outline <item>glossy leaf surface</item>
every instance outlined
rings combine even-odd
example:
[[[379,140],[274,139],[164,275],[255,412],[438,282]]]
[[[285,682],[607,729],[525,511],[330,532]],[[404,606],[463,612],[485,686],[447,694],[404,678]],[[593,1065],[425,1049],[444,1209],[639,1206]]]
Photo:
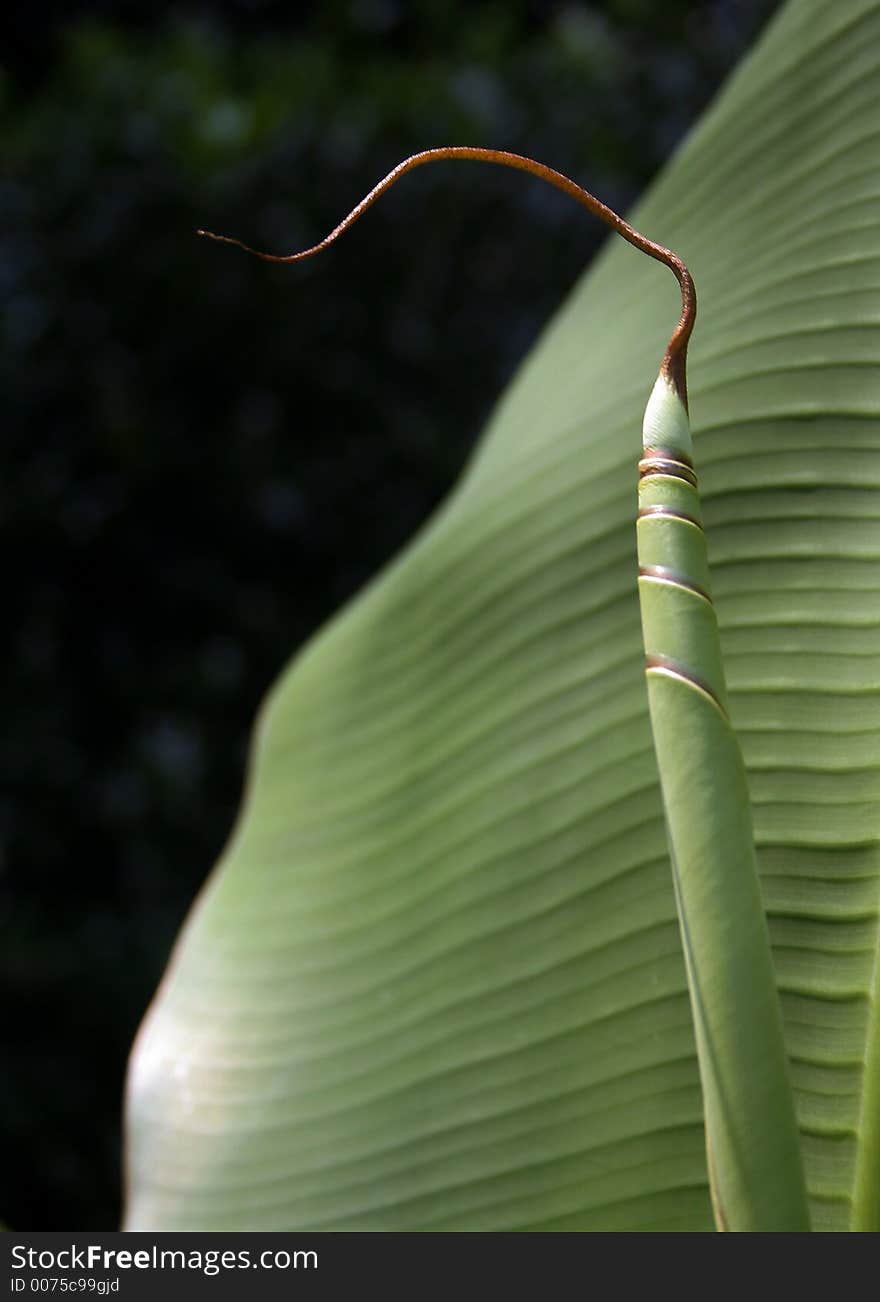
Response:
[[[128,1099],[129,1229],[711,1229],[698,1072],[647,711],[636,592],[635,476],[641,416],[677,306],[669,273],[613,243],[559,314],[502,402],[458,491],[400,559],[310,644],[272,692],[258,727],[246,800],[235,836],[191,917],[134,1053]],[[691,360],[692,420],[732,712],[746,755],[759,859],[815,1228],[879,1228],[880,1056],[877,1009],[880,680],[880,378],[880,5],[796,0],[784,10],[634,217],[638,227],[686,257],[702,300]]]

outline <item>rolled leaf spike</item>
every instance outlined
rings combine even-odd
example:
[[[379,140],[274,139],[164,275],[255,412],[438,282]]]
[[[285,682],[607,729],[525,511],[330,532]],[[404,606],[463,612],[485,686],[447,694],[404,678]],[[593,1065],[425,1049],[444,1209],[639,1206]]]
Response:
[[[716,615],[711,598],[706,545],[686,407],[678,391],[661,372],[645,412],[639,486],[638,543],[640,600],[651,722],[659,770],[702,1081],[710,1178],[717,1227],[745,1231],[793,1231],[809,1229],[805,1187],[773,967],[756,863],[748,787],[740,748],[730,722]]]
[[[506,166],[537,176],[575,199],[638,249],[671,268],[681,290],[681,315],[667,346],[644,417],[638,517],[639,590],[651,722],[662,791],[678,912],[688,977],[703,1092],[709,1174],[717,1228],[736,1231],[798,1231],[810,1229],[805,1184],[767,928],[759,884],[744,763],[729,717],[716,614],[713,605],[688,416],[686,357],[696,311],[696,294],[688,268],[676,254],[648,239],[571,179],[535,160],[507,152],[468,146],[451,146],[419,152],[398,164],[320,243],[290,255],[275,255],[255,250],[240,241],[203,230],[198,233],[234,245],[271,263],[299,262],[327,248],[405,173],[430,162],[458,159]]]

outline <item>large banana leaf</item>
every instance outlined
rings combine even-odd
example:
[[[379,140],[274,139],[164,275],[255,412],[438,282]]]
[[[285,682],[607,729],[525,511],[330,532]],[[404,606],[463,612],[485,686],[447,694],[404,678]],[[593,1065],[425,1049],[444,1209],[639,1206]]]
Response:
[[[698,1073],[642,673],[633,520],[641,412],[678,307],[672,278],[623,244],[612,244],[573,295],[507,393],[460,488],[397,562],[308,646],[271,694],[258,725],[245,804],[233,839],[192,914],[134,1051],[128,1095],[129,1229],[711,1229]],[[702,298],[691,363],[692,416],[734,721],[746,752],[758,849],[815,1229],[880,1229],[880,1039],[877,1013],[880,719],[880,1],[792,0],[637,212],[638,227],[686,257]]]

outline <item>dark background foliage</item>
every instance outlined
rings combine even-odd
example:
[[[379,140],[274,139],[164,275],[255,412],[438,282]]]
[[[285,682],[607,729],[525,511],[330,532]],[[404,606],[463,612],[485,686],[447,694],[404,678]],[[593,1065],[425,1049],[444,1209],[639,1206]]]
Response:
[[[482,143],[532,154],[572,175],[624,210],[657,170],[776,5],[774,0],[607,0],[603,3],[346,0],[296,5],[245,0],[229,4],[14,4],[4,15],[0,213],[4,410],[2,517],[6,574],[0,816],[4,1002],[11,1051],[0,1089],[5,1145],[2,1215],[19,1229],[114,1228],[119,1217],[120,1107],[126,1053],[186,909],[227,837],[240,796],[249,727],[262,694],[293,651],[406,541],[456,479],[492,402],[603,236],[574,204],[523,177],[471,165],[443,165],[411,176],[331,253],[299,268],[273,268],[193,236],[204,224],[284,252],[316,240],[403,155],[440,143]]]

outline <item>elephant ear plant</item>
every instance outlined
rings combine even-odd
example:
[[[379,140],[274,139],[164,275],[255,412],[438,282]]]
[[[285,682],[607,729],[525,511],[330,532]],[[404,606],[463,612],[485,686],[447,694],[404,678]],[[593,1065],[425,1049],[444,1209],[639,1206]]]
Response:
[[[685,254],[701,290],[701,327],[694,338],[690,385],[699,456],[692,456],[684,362],[696,303],[685,265],[543,163],[468,147],[425,152],[396,168],[317,249],[329,243],[406,170],[439,156],[510,163],[564,189],[679,277],[683,310],[652,391],[651,374],[671,304],[664,285],[622,245],[607,251],[517,378],[457,491],[397,562],[305,649],[271,694],[258,724],[243,815],[186,928],[133,1051],[127,1101],[128,1229],[517,1230],[880,1229],[880,1034],[877,1004],[880,811],[880,610],[877,453],[880,446],[878,134],[880,0],[792,0],[640,209],[637,224]],[[635,530],[633,436],[648,391]]]

